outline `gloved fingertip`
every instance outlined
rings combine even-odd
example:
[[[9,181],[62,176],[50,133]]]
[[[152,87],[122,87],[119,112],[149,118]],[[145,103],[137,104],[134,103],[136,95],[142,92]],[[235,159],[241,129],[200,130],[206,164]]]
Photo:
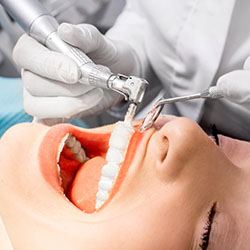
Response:
[[[222,76],[217,80],[216,87],[218,88],[216,88],[218,93],[223,95],[227,85],[228,79],[228,78],[227,74]]]
[[[235,102],[235,97],[237,100],[237,96],[239,92],[238,90],[241,90],[237,87],[238,88],[234,87],[238,85],[240,86],[239,82],[241,81],[241,76],[243,72],[244,74],[244,70],[237,70],[228,73],[220,77],[217,82],[217,87],[218,93],[231,100],[234,100]]]
[[[243,68],[246,70],[250,70],[250,57],[248,57],[245,62]]]
[[[63,23],[58,27],[58,31],[59,35],[62,34],[62,35],[66,34],[70,34],[73,30],[73,25],[68,23]]]
[[[217,81],[217,86],[219,83],[219,85],[224,83],[225,82],[227,78],[227,74],[220,76]]]

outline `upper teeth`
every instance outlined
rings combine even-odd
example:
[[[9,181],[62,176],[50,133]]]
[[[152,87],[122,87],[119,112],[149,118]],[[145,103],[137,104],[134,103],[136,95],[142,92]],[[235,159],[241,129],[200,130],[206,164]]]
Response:
[[[89,158],[87,158],[84,150],[81,146],[81,144],[74,136],[70,135],[69,135],[66,141],[65,142],[65,143],[67,146],[74,154],[77,160],[82,163],[86,161]]]
[[[62,185],[61,169],[59,163],[61,154],[65,145],[68,147],[75,156],[76,159],[81,163],[85,162],[88,159],[83,148],[81,147],[81,143],[73,136],[69,134],[66,134],[60,142],[57,154],[57,169],[60,185]]]
[[[59,145],[59,147],[57,153],[57,164],[59,162],[60,158],[60,156],[64,147],[65,144],[67,143],[68,139],[70,136],[69,134],[66,134],[61,141]]]
[[[107,163],[103,167],[101,172],[101,176],[98,185],[98,190],[96,196],[96,209],[100,208],[105,202],[109,197],[109,196],[120,170],[120,165],[124,160],[124,159],[131,136],[134,131],[132,125],[126,122],[118,122],[115,126],[110,138],[109,143],[109,148],[107,153],[106,158]]]
[[[69,148],[71,148],[75,145],[76,141],[76,138],[74,136],[70,135],[68,135],[68,137],[65,143]]]
[[[108,177],[106,178],[114,179],[119,170],[119,164],[117,163],[108,162],[108,163],[104,165],[101,172],[102,176],[100,177]]]
[[[83,148],[82,147],[76,155],[75,155],[77,160],[82,163],[88,160],[88,159],[85,152]]]
[[[59,147],[57,153],[57,159],[56,157],[57,163],[57,169],[59,180],[60,186],[62,183],[61,170],[59,164],[60,156],[63,150],[63,148],[65,144],[69,137],[69,134],[66,134],[61,141],[59,145]]]
[[[111,189],[113,184],[110,178],[102,176],[102,177],[99,182],[99,188],[103,190],[109,190]]]
[[[106,157],[107,162],[112,162],[118,164],[122,163],[124,159],[124,154],[123,156],[124,150],[119,149],[115,148],[114,148],[111,146],[108,151]]]

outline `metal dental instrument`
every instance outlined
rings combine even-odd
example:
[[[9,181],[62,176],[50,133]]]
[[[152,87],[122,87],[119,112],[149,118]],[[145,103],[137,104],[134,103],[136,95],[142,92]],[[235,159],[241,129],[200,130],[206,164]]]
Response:
[[[73,59],[79,67],[82,74],[80,81],[80,83],[106,89],[110,89],[123,95],[127,101],[131,102],[126,115],[125,120],[132,121],[134,117],[138,104],[141,103],[148,84],[146,80],[133,76],[126,76],[119,74],[113,74],[109,68],[95,64],[89,57],[80,50],[64,42],[57,34],[57,29],[59,25],[56,19],[48,13],[48,12],[40,2],[36,0],[0,0],[0,3],[4,8],[12,17],[24,30],[29,35],[51,50],[63,53]]]
[[[198,99],[202,98],[205,99],[209,98],[214,99],[222,98],[223,96],[217,92],[216,86],[213,86],[206,90],[201,92],[202,93],[193,94],[179,97],[169,98],[162,98],[157,101],[153,106],[153,108],[149,111],[144,120],[140,128],[141,133],[142,132],[148,129],[152,126],[159,116],[165,104],[169,104],[179,102],[184,102],[190,100]]]

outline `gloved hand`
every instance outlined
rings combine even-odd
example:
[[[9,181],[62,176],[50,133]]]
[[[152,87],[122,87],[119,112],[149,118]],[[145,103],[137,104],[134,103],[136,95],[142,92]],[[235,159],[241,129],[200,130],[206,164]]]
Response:
[[[22,78],[24,85],[24,108],[26,112],[41,119],[46,118],[57,118],[64,117],[68,118],[77,114],[82,117],[98,113],[116,104],[122,97],[113,91],[96,88],[78,83],[80,76],[79,68],[73,60],[63,54],[51,51],[27,35],[23,35],[19,40],[16,45],[13,52],[13,57],[16,63],[22,68]],[[115,73],[132,74],[136,66],[136,59],[132,50],[129,46],[124,43],[111,41],[101,34],[94,26],[85,24],[78,25],[63,24],[59,26],[58,33],[63,40],[81,49],[97,64],[101,64],[109,67]]]
[[[241,104],[243,106],[250,109],[250,57],[248,57],[244,64],[243,70],[239,70],[233,71],[224,75],[218,79],[217,84],[217,88],[218,94],[222,94],[225,98],[235,103]]]

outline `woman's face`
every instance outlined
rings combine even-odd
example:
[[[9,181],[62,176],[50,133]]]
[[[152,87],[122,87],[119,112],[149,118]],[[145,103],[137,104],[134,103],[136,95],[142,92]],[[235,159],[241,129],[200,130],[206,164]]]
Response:
[[[59,147],[59,143],[67,133],[75,134],[82,143],[87,138],[107,138],[112,126],[91,130],[83,130],[63,125],[50,128],[39,124],[27,124],[19,125],[9,130],[0,142],[0,211],[15,249],[104,249],[205,249],[208,243],[208,249],[248,249],[248,243],[250,228],[250,160],[249,153],[237,144],[236,146],[222,138],[220,148],[194,123],[184,118],[162,118],[157,127],[147,131],[141,136],[137,134],[137,138],[131,140],[129,152],[134,151],[133,146],[137,145],[135,153],[129,162],[129,167],[121,179],[117,189],[108,203],[101,209],[94,213],[85,213],[79,209],[64,196],[60,187],[55,159]],[[79,178],[78,188],[85,187]],[[83,188],[82,193],[90,191]],[[85,149],[90,145],[86,142]]]

